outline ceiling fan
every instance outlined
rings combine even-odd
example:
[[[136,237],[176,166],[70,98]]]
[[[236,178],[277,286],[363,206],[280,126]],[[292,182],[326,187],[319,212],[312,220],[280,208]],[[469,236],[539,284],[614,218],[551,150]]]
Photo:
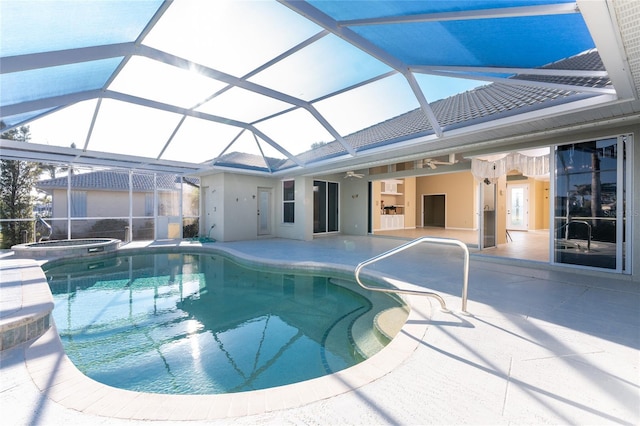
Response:
[[[358,173],[353,172],[355,171],[347,171],[344,177],[342,178],[361,178],[365,175],[364,174]]]
[[[455,159],[455,154],[449,154],[449,160],[447,161],[441,161],[428,158],[422,160],[423,166],[427,166],[432,169],[432,170],[437,168],[437,165],[452,165],[458,162]]]

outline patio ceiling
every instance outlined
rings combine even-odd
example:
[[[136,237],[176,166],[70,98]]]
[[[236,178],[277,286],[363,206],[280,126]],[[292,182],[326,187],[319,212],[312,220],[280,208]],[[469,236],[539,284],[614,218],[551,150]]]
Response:
[[[567,115],[567,123],[577,121],[568,114],[637,98],[637,90],[612,5],[604,1],[530,0],[382,1],[227,1],[221,0],[59,1],[3,0],[0,4],[0,115],[5,130],[30,124],[33,136],[30,144],[2,141],[2,157],[65,163],[106,165],[189,173],[210,169],[251,171],[270,174],[308,172],[312,167],[338,168],[340,164],[367,164],[367,150],[382,143],[419,146],[422,151],[491,126],[491,119],[460,118],[453,126],[446,120],[453,106],[444,111],[445,100],[493,84],[515,89],[544,90],[544,96],[562,98],[494,116],[514,134],[516,124],[538,118]],[[353,136],[410,112],[425,122],[420,133],[373,143]],[[565,59],[596,51],[603,66],[589,67],[582,61]],[[311,147],[330,145],[332,154],[324,157]]]

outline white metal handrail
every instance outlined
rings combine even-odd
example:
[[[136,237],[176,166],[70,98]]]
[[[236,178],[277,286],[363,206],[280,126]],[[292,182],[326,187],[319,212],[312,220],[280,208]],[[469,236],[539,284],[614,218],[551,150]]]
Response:
[[[450,245],[456,245],[463,249],[464,256],[463,263],[463,278],[462,301],[462,312],[467,313],[468,272],[469,266],[469,254],[468,247],[460,240],[429,237],[421,237],[373,257],[358,264],[355,269],[355,281],[363,288],[373,291],[393,293],[399,293],[425,296],[434,298],[439,301],[442,310],[448,311],[445,301],[439,294],[431,292],[425,291],[401,289],[396,288],[392,289],[366,286],[360,279],[360,272],[366,266],[422,243],[430,243]]]

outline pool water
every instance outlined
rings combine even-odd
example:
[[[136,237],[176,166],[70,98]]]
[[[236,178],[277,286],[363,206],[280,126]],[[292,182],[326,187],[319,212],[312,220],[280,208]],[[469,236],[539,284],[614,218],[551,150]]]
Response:
[[[332,283],[329,277],[262,271],[241,266],[226,257],[200,253],[160,253],[113,256],[97,261],[54,263],[44,269],[54,297],[55,306],[53,317],[67,355],[82,372],[97,381],[115,387],[137,391],[178,394],[215,394],[261,389],[303,381],[335,372],[363,361],[363,355],[355,348],[352,325],[361,318],[373,318],[377,312],[399,304],[396,299],[386,296],[382,302],[378,293],[372,300],[357,292]]]

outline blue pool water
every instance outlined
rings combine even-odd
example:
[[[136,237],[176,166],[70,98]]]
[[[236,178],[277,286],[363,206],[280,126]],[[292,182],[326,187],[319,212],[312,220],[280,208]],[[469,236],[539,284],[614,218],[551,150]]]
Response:
[[[353,324],[357,321],[373,317],[377,312],[400,304],[393,297],[370,298],[342,286],[333,284],[328,277],[262,271],[243,267],[226,257],[200,253],[151,254],[121,255],[80,262],[53,263],[44,267],[55,301],[54,320],[68,356],[84,374],[107,385],[136,391],[179,394],[216,394],[261,389],[302,381],[339,371],[363,360],[363,355],[354,347]]]

